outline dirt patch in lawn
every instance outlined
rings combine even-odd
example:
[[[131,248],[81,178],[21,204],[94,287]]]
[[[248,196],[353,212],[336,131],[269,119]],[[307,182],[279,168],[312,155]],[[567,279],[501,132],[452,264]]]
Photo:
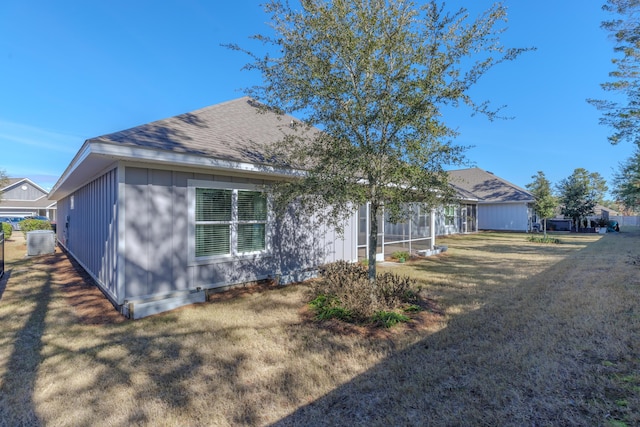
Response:
[[[120,323],[128,319],[119,313],[95,284],[90,275],[78,264],[57,247],[55,254],[45,262],[51,266],[54,281],[61,284],[60,290],[70,307],[72,307],[80,323],[88,325],[102,325]]]

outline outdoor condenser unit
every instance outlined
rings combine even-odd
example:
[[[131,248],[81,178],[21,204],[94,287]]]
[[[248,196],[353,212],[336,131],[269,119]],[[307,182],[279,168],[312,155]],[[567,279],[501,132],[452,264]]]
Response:
[[[51,230],[36,230],[27,232],[27,255],[31,256],[47,254],[51,254],[55,252],[55,233]]]

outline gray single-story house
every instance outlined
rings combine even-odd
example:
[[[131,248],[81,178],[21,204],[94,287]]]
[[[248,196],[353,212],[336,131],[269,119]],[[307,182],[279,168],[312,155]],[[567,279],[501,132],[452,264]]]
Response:
[[[477,198],[477,230],[486,230],[515,231],[527,232],[532,230],[532,226],[536,221],[536,216],[534,208],[535,198],[531,193],[491,173],[480,168],[475,167],[466,169],[449,171],[450,181],[457,189],[461,189]]]
[[[283,220],[277,222],[263,188],[272,181],[295,178],[296,171],[271,167],[262,162],[258,147],[279,140],[288,132],[292,132],[292,117],[260,112],[255,102],[246,97],[133,128],[87,140],[49,194],[58,204],[57,240],[88,272],[117,309],[127,316],[137,318],[206,299],[206,290],[271,278],[285,283],[305,278],[319,265],[341,259],[357,260],[355,217],[347,223],[343,236],[321,224],[313,217],[302,217],[292,208]]]
[[[87,140],[73,159],[50,193],[50,198],[57,201],[58,215],[57,240],[92,277],[114,306],[126,316],[138,318],[195,302],[205,301],[208,291],[269,278],[286,283],[310,277],[320,265],[337,260],[355,261],[367,257],[368,205],[360,206],[346,222],[343,235],[319,221],[322,212],[308,218],[291,206],[284,218],[276,219],[265,188],[275,181],[297,178],[301,171],[270,166],[261,152],[262,146],[282,139],[283,135],[296,131],[295,118],[266,112],[250,98],[245,97],[188,113]],[[427,211],[417,204],[409,221],[393,225],[382,212],[377,257],[383,258],[400,249],[414,253],[433,253],[436,235],[478,231],[483,199],[461,184],[455,183],[461,203]]]
[[[48,199],[48,191],[28,178],[9,178],[5,186],[0,189],[2,200],[0,200],[0,217],[15,217],[38,216],[45,216],[52,221],[56,221],[56,202]]]

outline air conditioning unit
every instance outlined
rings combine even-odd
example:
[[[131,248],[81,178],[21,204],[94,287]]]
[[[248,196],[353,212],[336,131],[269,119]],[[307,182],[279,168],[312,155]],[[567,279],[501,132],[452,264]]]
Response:
[[[53,254],[55,251],[55,233],[51,230],[36,230],[27,232],[27,255],[32,256],[48,254]]]

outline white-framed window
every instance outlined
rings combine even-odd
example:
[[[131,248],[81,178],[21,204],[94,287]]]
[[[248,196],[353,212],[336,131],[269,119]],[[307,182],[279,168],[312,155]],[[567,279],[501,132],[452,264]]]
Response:
[[[455,225],[456,211],[456,206],[454,205],[447,205],[449,206],[445,206],[444,212],[445,220],[445,225],[447,226],[451,226]]]
[[[193,180],[189,180],[189,198],[190,206],[189,213],[190,233],[189,238],[190,260],[195,263],[224,261],[229,258],[265,254],[269,252],[269,221],[270,214],[269,204],[266,194],[255,185]]]

